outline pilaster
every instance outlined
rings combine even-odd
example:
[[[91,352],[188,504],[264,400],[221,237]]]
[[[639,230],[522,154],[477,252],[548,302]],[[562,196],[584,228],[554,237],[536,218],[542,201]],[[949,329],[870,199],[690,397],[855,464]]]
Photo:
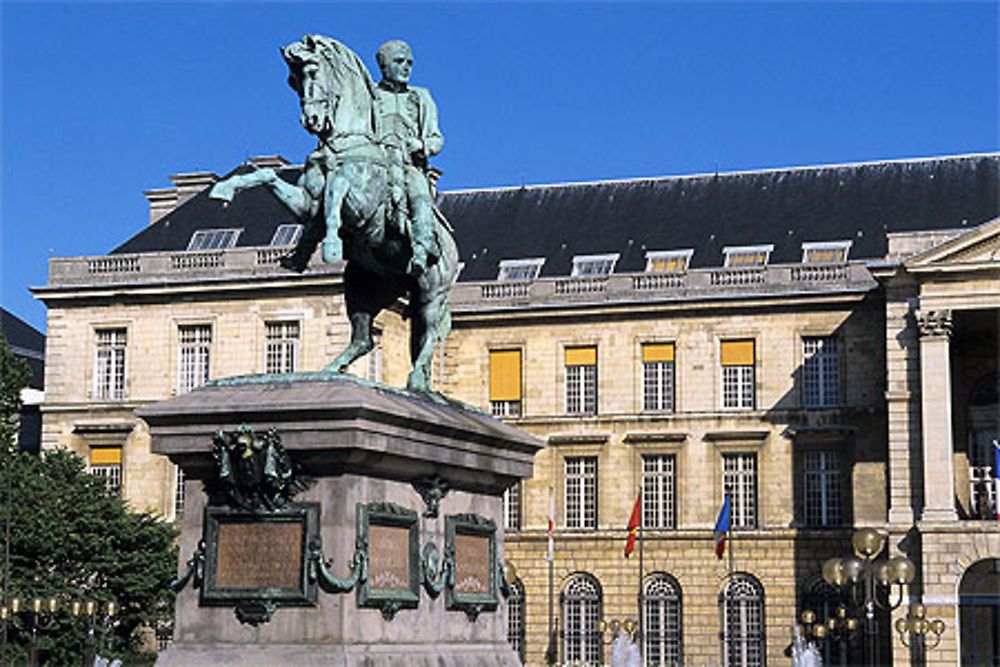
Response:
[[[951,310],[918,311],[917,320],[920,333],[920,367],[924,493],[925,502],[922,517],[924,521],[943,521],[956,520],[953,458],[951,396],[951,375],[949,351],[952,328]]]

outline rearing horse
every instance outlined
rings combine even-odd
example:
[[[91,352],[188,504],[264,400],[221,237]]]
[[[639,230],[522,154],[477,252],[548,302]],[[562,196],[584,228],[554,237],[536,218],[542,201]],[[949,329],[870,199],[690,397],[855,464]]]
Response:
[[[393,215],[389,178],[392,166],[383,147],[376,142],[373,121],[374,83],[360,58],[343,44],[326,37],[309,35],[281,50],[290,72],[288,83],[299,94],[302,126],[318,138],[318,146],[306,159],[303,172],[296,185],[289,183],[268,168],[224,180],[214,186],[209,196],[228,203],[239,190],[265,185],[305,227],[295,251],[281,263],[301,272],[321,239],[323,261],[330,263],[345,258],[345,302],[351,325],[351,343],[324,369],[340,372],[373,348],[372,318],[404,296],[409,299],[411,371],[406,385],[409,390],[427,392],[430,387],[430,363],[436,342],[447,337],[451,324],[449,299],[458,274],[458,254],[455,242],[438,213],[433,221],[437,260],[416,278],[406,273],[413,250],[405,230],[391,223]]]

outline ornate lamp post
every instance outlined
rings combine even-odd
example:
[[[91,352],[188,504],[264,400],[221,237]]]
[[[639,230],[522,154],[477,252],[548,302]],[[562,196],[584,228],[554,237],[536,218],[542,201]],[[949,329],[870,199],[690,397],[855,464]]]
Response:
[[[894,626],[900,640],[904,646],[913,648],[917,661],[921,663],[925,656],[926,650],[935,648],[939,643],[942,635],[947,625],[942,619],[926,620],[926,608],[922,603],[911,604],[907,617],[897,619]],[[927,636],[931,632],[934,636],[933,643],[927,646]]]
[[[82,613],[86,616],[88,627],[88,632],[84,650],[84,664],[88,666],[93,665],[97,654],[98,645],[95,634],[95,630],[100,630],[102,643],[104,638],[110,630],[111,624],[118,610],[117,604],[113,601],[107,602],[101,609],[96,601],[87,601],[85,602],[73,602],[71,610],[74,616],[78,616]]]
[[[602,641],[606,644],[610,644],[623,632],[628,635],[629,639],[635,641],[636,637],[638,626],[634,620],[628,619],[621,621],[617,619],[607,620],[601,619],[597,624],[596,628],[602,637]]]
[[[899,607],[903,599],[903,588],[915,579],[916,568],[912,561],[902,556],[896,556],[883,560],[874,560],[884,549],[887,539],[886,533],[870,528],[862,528],[854,533],[852,540],[855,555],[844,558],[830,558],[823,565],[823,578],[830,585],[845,591],[850,606],[863,612],[865,621],[864,632],[866,636],[867,659],[869,665],[877,665],[877,632],[876,609],[891,611]],[[893,595],[893,587],[897,587],[897,596]]]
[[[20,629],[27,629],[29,633],[29,663],[31,667],[36,667],[38,663],[38,631],[51,629],[54,621],[54,616],[59,606],[59,602],[55,597],[45,600],[38,598],[33,599],[29,609],[23,609],[20,598],[14,598],[10,600],[9,606],[0,607],[0,619],[3,623],[5,631],[8,624]],[[24,619],[20,616],[23,611]]]
[[[848,667],[848,644],[856,635],[859,625],[858,619],[848,615],[848,609],[843,605],[839,605],[835,612],[835,616],[818,623],[816,612],[807,609],[802,612],[800,626],[806,639],[814,638],[818,642],[832,641],[837,643],[839,647],[840,663],[842,667]]]

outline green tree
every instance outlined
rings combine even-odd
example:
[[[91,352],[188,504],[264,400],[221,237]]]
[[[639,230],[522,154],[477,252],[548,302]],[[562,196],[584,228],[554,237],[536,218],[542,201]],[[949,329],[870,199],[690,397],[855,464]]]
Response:
[[[88,474],[81,459],[67,450],[49,450],[40,457],[15,451],[16,411],[20,403],[10,395],[19,391],[17,363],[8,363],[8,346],[0,339],[4,452],[4,489],[9,479],[11,494],[0,495],[0,521],[10,512],[10,562],[8,599],[58,598],[64,607],[50,619],[53,625],[38,634],[41,663],[60,666],[81,664],[87,633],[87,620],[67,613],[71,600],[115,601],[121,607],[103,641],[102,655],[123,657],[128,665],[140,661],[137,629],[172,616],[173,594],[168,587],[177,570],[176,529],[153,514],[131,510],[118,494],[107,489],[104,481]],[[20,664],[28,650],[30,615],[21,612],[17,624],[8,624],[8,656],[12,664]]]

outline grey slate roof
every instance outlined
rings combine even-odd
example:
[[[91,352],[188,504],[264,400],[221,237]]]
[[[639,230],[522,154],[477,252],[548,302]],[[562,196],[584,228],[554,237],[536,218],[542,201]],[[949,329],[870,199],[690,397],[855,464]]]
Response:
[[[45,335],[27,323],[0,306],[0,331],[15,355],[26,360],[31,370],[30,387],[38,389],[44,388],[44,369]]]
[[[802,242],[852,240],[851,258],[880,258],[886,254],[888,232],[947,229],[976,225],[1000,215],[1000,153],[702,175],[442,192],[438,204],[454,226],[463,262],[462,280],[494,280],[499,260],[546,256],[542,276],[569,275],[573,255],[621,253],[615,272],[643,271],[646,251],[694,248],[691,267],[721,266],[724,246],[774,244],[771,263],[800,262]],[[270,194],[260,189],[239,194],[226,210],[202,192],[112,251],[116,253],[184,250],[195,229],[243,227],[238,246],[267,245],[277,224],[295,222]],[[292,182],[298,175],[296,168],[283,169],[281,175]]]

